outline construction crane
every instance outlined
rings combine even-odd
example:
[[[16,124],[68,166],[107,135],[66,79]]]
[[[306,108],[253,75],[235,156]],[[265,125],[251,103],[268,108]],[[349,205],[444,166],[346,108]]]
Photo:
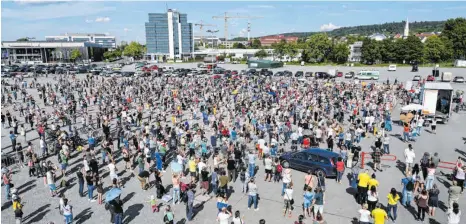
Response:
[[[227,12],[225,12],[223,16],[214,16],[211,18],[216,19],[224,19],[224,33],[225,41],[229,40],[228,39],[228,19],[249,19],[264,18],[260,16],[239,16],[241,15],[231,16],[227,15]],[[249,24],[248,27],[250,28]]]
[[[200,23],[193,24],[196,26],[199,26],[200,31],[201,35],[200,33],[200,39],[203,45],[204,45],[203,38],[203,27],[205,26],[216,27],[216,25],[210,24],[204,24],[202,20],[201,19]]]

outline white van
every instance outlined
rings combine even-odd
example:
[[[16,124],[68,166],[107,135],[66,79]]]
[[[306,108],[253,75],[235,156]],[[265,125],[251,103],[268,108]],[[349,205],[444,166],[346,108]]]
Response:
[[[395,65],[389,65],[388,70],[389,71],[396,71],[397,66]]]

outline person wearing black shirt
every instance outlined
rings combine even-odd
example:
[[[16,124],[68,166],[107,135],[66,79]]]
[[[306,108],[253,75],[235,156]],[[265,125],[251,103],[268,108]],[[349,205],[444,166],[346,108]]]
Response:
[[[94,182],[95,177],[94,179],[94,176],[92,174],[92,172],[88,171],[85,179],[86,179],[87,184],[88,188],[88,200],[92,202],[96,201],[94,200],[93,199]]]
[[[84,176],[82,172],[80,171],[82,170],[78,170],[77,175],[79,187],[79,193],[80,197],[83,197],[84,195],[83,191],[84,185]]]
[[[99,173],[98,169],[99,171],[98,162],[93,158],[92,158],[89,163],[89,166],[93,174],[98,175]]]
[[[227,167],[229,179],[234,182],[236,179],[236,162],[232,154],[227,161]]]

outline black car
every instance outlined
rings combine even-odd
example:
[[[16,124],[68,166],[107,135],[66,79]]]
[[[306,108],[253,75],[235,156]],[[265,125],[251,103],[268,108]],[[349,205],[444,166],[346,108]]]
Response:
[[[268,71],[268,69],[261,69],[260,74],[261,75],[266,75],[266,74]]]
[[[286,70],[283,72],[286,77],[292,77],[293,75],[291,71]]]
[[[412,67],[411,73],[412,72],[418,72],[418,65],[417,64],[413,64]]]
[[[326,72],[316,72],[315,75],[316,78],[319,79],[327,79],[331,78],[331,75]]]
[[[276,76],[280,77],[284,75],[284,73],[280,71],[277,72],[273,75]]]
[[[121,73],[123,77],[130,77],[134,76],[135,72],[126,71]]]
[[[304,75],[303,71],[298,71],[295,73],[295,77],[302,77]]]
[[[307,77],[312,77],[313,73],[311,72],[305,72],[304,76]]]
[[[263,75],[267,77],[269,76],[273,76],[273,72],[271,71],[266,71],[266,73],[265,71]]]

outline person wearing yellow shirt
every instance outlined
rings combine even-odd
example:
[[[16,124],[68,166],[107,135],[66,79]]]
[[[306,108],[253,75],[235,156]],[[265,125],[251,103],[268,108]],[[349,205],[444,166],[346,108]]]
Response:
[[[358,177],[358,202],[359,204],[363,204],[366,201],[368,188],[368,183],[371,178],[369,174],[369,170],[366,169],[365,172],[359,174]]]
[[[374,174],[376,173],[372,174],[371,178],[368,182],[368,189],[371,189],[373,185],[374,186],[377,188],[378,188],[379,184],[378,180],[376,180],[376,175]]]
[[[372,216],[374,220],[374,224],[384,224],[386,219],[387,220],[388,220],[388,216],[386,212],[386,211],[381,208],[381,204],[379,202],[376,206],[376,208],[372,211],[371,216]]]
[[[191,177],[191,181],[193,184],[196,180],[197,173],[196,171],[197,165],[195,160],[193,159],[195,158],[191,158],[188,163],[189,170]]]
[[[394,223],[397,217],[397,204],[400,199],[400,197],[397,192],[395,188],[392,188],[390,192],[387,197],[388,201],[387,210],[388,210],[388,214],[391,218]],[[393,215],[391,215],[391,211],[393,211]]]

